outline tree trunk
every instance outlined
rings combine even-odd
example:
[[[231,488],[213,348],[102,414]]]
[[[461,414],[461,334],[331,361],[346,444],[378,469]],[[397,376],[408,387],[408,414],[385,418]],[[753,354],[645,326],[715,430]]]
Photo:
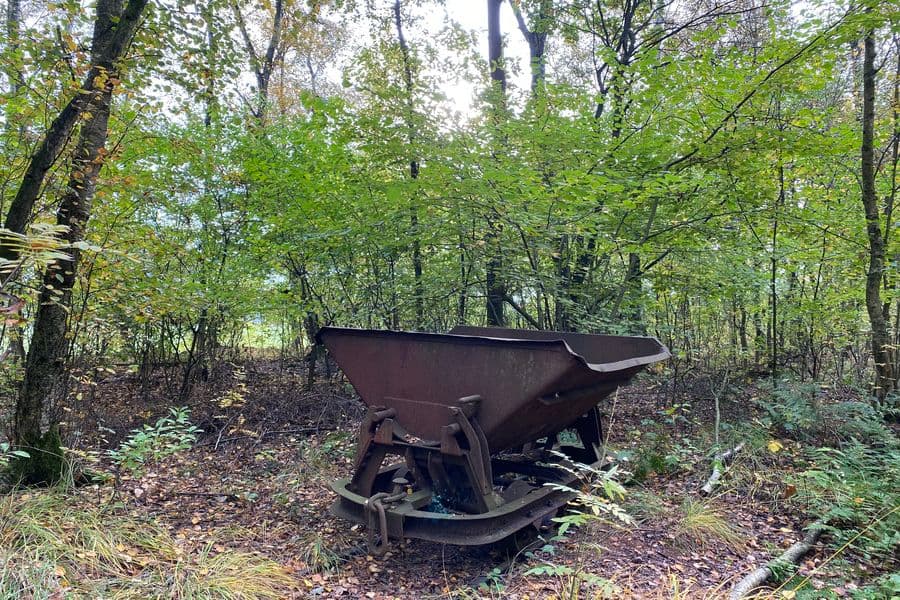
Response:
[[[884,271],[885,249],[875,185],[874,134],[876,72],[874,31],[869,29],[864,40],[862,137],[861,150],[861,177],[862,199],[865,211],[869,251],[869,262],[865,287],[866,306],[872,332],[871,336],[872,350],[875,366],[875,393],[877,398],[883,399],[894,389],[894,367],[887,321],[884,312],[880,293]]]
[[[33,333],[26,360],[25,375],[16,408],[15,430],[18,447],[37,448],[42,455],[19,473],[30,484],[54,482],[62,476],[62,458],[58,448],[53,448],[50,444],[59,440],[56,424],[52,423],[47,435],[42,432],[41,421],[48,401],[62,397],[65,356],[67,352],[67,337],[68,313],[81,251],[76,246],[67,250],[72,260],[58,261],[50,265],[45,272]],[[86,225],[90,215],[96,179],[103,161],[103,149],[105,144],[111,99],[111,88],[107,88],[93,106],[91,115],[84,123],[77,146],[68,186],[57,213],[57,223],[69,227],[64,239],[71,245],[85,240]]]
[[[785,202],[785,193],[784,166],[779,164],[779,194],[773,211],[772,232],[769,281],[770,311],[770,328],[772,332],[770,339],[770,368],[773,387],[778,387],[778,352],[779,348],[778,333],[778,307],[777,276],[778,258],[776,253],[778,240],[779,211]]]
[[[272,75],[276,65],[283,55],[284,50],[282,39],[284,16],[284,0],[275,0],[272,27],[272,32],[264,55],[260,57],[257,52],[244,19],[242,9],[237,2],[231,3],[248,56],[250,64],[256,78],[258,103],[252,110],[258,122],[264,125],[269,107],[269,89]]]
[[[56,117],[30,160],[21,184],[7,213],[4,227],[16,233],[24,233],[34,205],[40,195],[46,176],[63,151],[82,112],[102,101],[102,97],[113,84],[117,74],[116,63],[124,54],[140,22],[141,16],[148,0],[130,0],[123,12],[121,1],[106,0],[98,3],[92,45],[92,65],[79,90]],[[0,244],[0,257],[12,260],[18,257],[16,248]]]
[[[409,169],[410,179],[414,181],[418,179],[419,173],[419,162],[415,154],[416,129],[413,118],[414,112],[413,94],[414,90],[413,82],[412,67],[409,48],[403,32],[400,0],[395,0],[393,9],[396,29],[403,62],[403,71],[405,90],[406,116],[405,117],[411,156],[409,163]],[[415,312],[415,329],[421,329],[424,321],[424,291],[422,278],[423,274],[423,266],[417,207],[413,204],[410,209],[410,229],[413,236],[412,247],[412,259],[414,274]]]
[[[49,400],[62,398],[64,366],[68,345],[67,335],[69,309],[80,256],[78,244],[84,240],[97,178],[104,160],[112,92],[116,80],[115,65],[125,50],[137,25],[146,0],[131,0],[124,14],[121,0],[99,0],[92,49],[95,64],[105,62],[92,86],[91,102],[85,106],[85,115],[74,154],[68,183],[57,212],[57,223],[67,228],[64,238],[68,245],[69,260],[59,260],[49,265],[44,274],[31,342],[27,354],[24,378],[16,404],[14,424],[14,435],[17,446],[29,452],[32,458],[18,461],[14,464],[14,473],[28,484],[54,483],[63,475],[63,463],[56,415],[46,415]],[[116,45],[114,61],[109,53],[112,45]],[[121,31],[130,32],[127,39],[122,39]],[[49,421],[48,429],[42,427],[46,417]]]
[[[546,63],[545,54],[546,42],[549,29],[549,14],[552,8],[551,0],[539,0],[538,9],[534,25],[529,26],[518,2],[510,2],[520,30],[529,47],[529,51],[531,74],[531,95],[535,96],[543,85],[546,77]]]
[[[22,86],[21,80],[19,55],[21,16],[21,0],[7,0],[6,19],[5,23],[7,36],[6,51],[8,63],[4,68],[4,74],[6,75],[10,96],[15,96]],[[12,112],[7,111],[7,120],[6,125],[11,131],[13,123],[11,122]]]
[[[216,16],[212,2],[208,2],[201,10],[201,15],[206,27],[206,45],[205,49],[206,67],[203,75],[204,85],[201,95],[205,106],[204,124],[208,129],[212,124],[218,107],[216,85],[217,81],[215,65],[218,47],[215,29]]]
[[[488,326],[505,327],[504,300],[507,294],[502,272],[503,264],[500,237],[503,227],[490,216],[487,225],[486,246],[489,256],[486,262],[485,280],[486,284],[486,313]],[[503,57],[502,38],[500,26],[500,8],[503,0],[487,0],[488,10],[488,30],[489,62],[492,85],[491,94],[495,124],[499,126],[505,112],[506,73],[503,67]]]
[[[889,192],[885,200],[884,215],[885,219],[884,236],[884,248],[891,249],[891,234],[895,226],[893,215],[898,187],[898,165],[900,165],[900,36],[895,36],[894,40],[897,51],[896,63],[893,81],[893,105],[892,115],[893,133],[891,145],[891,164]],[[891,354],[892,358],[894,382],[893,386],[896,391],[900,385],[900,300],[895,303],[894,323],[891,341],[893,350]],[[894,272],[892,278],[887,277],[891,271],[886,269],[883,284],[886,295],[891,296],[900,296],[900,282]],[[891,303],[888,298],[883,305],[884,318],[888,324],[891,320]],[[889,264],[900,265],[900,248],[888,260]]]
[[[629,330],[635,330],[639,333],[643,333],[644,328],[640,294],[642,273],[640,254],[631,251],[628,255],[628,264],[625,275],[619,289],[610,313],[610,319],[614,322],[621,320],[625,322]]]

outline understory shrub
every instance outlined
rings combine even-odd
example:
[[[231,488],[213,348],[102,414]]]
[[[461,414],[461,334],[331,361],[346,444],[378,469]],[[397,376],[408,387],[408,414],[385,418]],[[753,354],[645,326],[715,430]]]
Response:
[[[847,546],[870,560],[881,561],[886,565],[897,561],[896,549],[900,546],[900,448],[898,444],[871,446],[854,439],[839,448],[815,448],[807,451],[808,468],[800,473],[796,479],[798,501],[807,505],[811,512],[828,520],[828,531],[834,538],[834,545],[840,548]]]
[[[107,454],[118,467],[125,471],[140,474],[144,466],[191,447],[202,431],[191,423],[189,410],[185,407],[170,409],[168,415],[159,419],[154,425],[145,424],[142,428],[134,429],[126,440],[116,449],[109,450]]]
[[[757,403],[763,410],[762,425],[777,435],[821,445],[835,445],[854,439],[864,440],[872,444],[889,444],[896,437],[885,424],[885,414],[869,403],[859,400],[829,401],[818,384],[786,383],[775,389],[770,388]]]

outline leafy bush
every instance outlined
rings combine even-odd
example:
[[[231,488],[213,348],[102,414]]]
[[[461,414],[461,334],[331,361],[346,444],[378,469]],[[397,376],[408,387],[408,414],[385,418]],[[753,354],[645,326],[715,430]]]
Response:
[[[764,427],[786,437],[804,441],[812,441],[822,444],[836,444],[854,439],[864,439],[874,443],[889,443],[895,437],[885,425],[885,415],[870,404],[860,401],[825,402],[818,384],[787,384],[770,391],[768,399],[757,402],[766,415],[761,421]]]
[[[15,458],[29,458],[30,456],[26,451],[13,448],[8,442],[0,442],[0,470],[4,470],[10,461]]]
[[[900,445],[896,436],[887,425],[885,407],[858,401],[830,401],[816,385],[786,384],[772,392],[767,400],[759,402],[765,413],[762,423],[766,436],[779,435],[803,442],[806,447],[799,462],[800,471],[777,483],[775,489],[783,501],[785,488],[792,491],[788,501],[811,515],[811,519],[826,521],[827,541],[833,548],[830,560],[838,560],[846,552],[859,555],[878,572],[896,570],[896,549],[900,544]],[[892,584],[888,577],[876,586],[861,588],[852,595],[857,598],[892,598],[891,594],[883,595],[885,587]],[[825,598],[838,596],[818,590],[801,589],[797,590],[797,598]],[[791,569],[786,569],[781,578],[789,578]]]
[[[860,600],[872,600],[886,598],[891,600],[895,600],[900,597],[900,573],[891,573],[881,577],[870,585],[865,586],[856,592],[853,597]]]
[[[888,447],[873,447],[854,440],[840,448],[817,448],[808,451],[809,467],[798,476],[799,500],[810,505],[814,512],[828,519],[830,533],[834,535],[839,546],[848,545],[868,558],[879,558],[887,561],[896,560],[895,551],[900,545],[900,447],[896,443]]]
[[[769,400],[757,402],[765,412],[764,425],[790,437],[802,437],[815,430],[820,419],[820,409],[818,403],[818,386],[811,384],[792,384],[770,390]]]
[[[571,513],[562,517],[558,517],[553,520],[560,524],[559,534],[564,536],[569,528],[583,525],[592,520],[599,520],[611,517],[626,524],[632,524],[633,520],[618,503],[625,498],[625,489],[617,479],[619,467],[615,466],[607,470],[580,463],[574,463],[573,467],[561,466],[577,477],[580,484],[577,489],[572,487],[558,484],[545,484],[551,488],[572,493],[574,497],[571,503],[573,509]]]
[[[153,425],[146,424],[141,428],[132,430],[131,435],[116,449],[108,451],[108,455],[118,467],[126,471],[140,474],[144,466],[191,447],[202,431],[189,422],[189,411],[186,407],[170,408],[169,415],[161,418]]]
[[[606,578],[591,573],[579,567],[574,568],[566,565],[558,565],[544,564],[527,570],[525,575],[552,577],[555,581],[554,589],[556,598],[560,600],[579,600],[583,597],[596,599],[617,598],[621,597],[621,589]],[[582,587],[588,588],[589,595],[582,596]]]
[[[847,401],[824,406],[821,411],[821,417],[826,425],[830,425],[841,439],[845,440],[852,439],[866,440],[869,444],[891,444],[895,439],[891,431],[885,424],[885,415],[873,406],[864,402],[854,401]]]
[[[687,465],[684,454],[685,446],[674,443],[669,433],[670,425],[662,425],[651,419],[644,419],[641,423],[643,429],[632,433],[636,443],[636,450],[619,452],[619,458],[630,463],[629,470],[631,474],[628,483],[642,483],[655,474],[663,475],[675,472]]]
[[[839,593],[831,589],[819,589],[809,586],[802,587],[796,590],[795,600],[840,600],[848,597],[854,600],[900,600],[900,573],[889,573],[878,578],[874,581],[851,591],[844,589]],[[804,580],[801,585],[808,583]]]
[[[555,549],[553,543],[564,540],[572,528],[582,526],[594,521],[612,519],[628,525],[633,524],[633,520],[619,504],[625,497],[625,489],[617,479],[618,466],[603,470],[580,462],[567,468],[563,462],[562,467],[577,477],[579,484],[578,488],[556,484],[545,484],[552,488],[569,492],[574,494],[569,514],[552,519],[560,525],[557,534],[540,550],[553,556]],[[618,598],[620,590],[609,580],[591,573],[578,564],[574,566],[550,563],[546,560],[541,564],[530,569],[524,574],[552,578],[557,597],[561,600],[579,600],[583,586],[589,589],[591,598]],[[534,552],[526,552],[526,557],[535,558]]]

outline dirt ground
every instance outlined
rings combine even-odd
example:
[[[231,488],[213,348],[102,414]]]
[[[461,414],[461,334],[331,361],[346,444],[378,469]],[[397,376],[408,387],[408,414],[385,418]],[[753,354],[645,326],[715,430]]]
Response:
[[[709,407],[699,400],[689,418],[666,412],[670,390],[647,377],[620,392],[606,408],[608,444],[624,456],[635,455],[663,433],[676,442],[681,464],[669,472],[648,472],[640,484],[629,486],[623,506],[639,518],[634,525],[599,520],[559,540],[535,544],[516,556],[497,548],[463,548],[411,540],[398,544],[383,558],[367,554],[364,531],[332,516],[328,509],[334,498],[328,482],[350,474],[356,427],[363,413],[350,388],[338,379],[303,392],[305,370],[268,361],[234,366],[212,378],[218,382],[191,397],[192,420],[205,430],[197,446],[149,466],[139,478],[122,473],[107,485],[79,488],[83,503],[121,502],[124,510],[151,517],[173,533],[186,552],[224,553],[237,548],[274,559],[297,578],[295,597],[400,599],[423,598],[715,598],[725,596],[733,583],[801,538],[809,516],[780,506],[779,498],[791,492],[765,474],[736,486],[728,482],[714,498],[702,498],[698,491],[710,470],[701,424],[710,421]],[[68,423],[84,446],[117,444],[128,430],[161,414],[157,399],[165,393],[165,382],[155,381],[150,388],[134,374],[111,371],[96,377],[90,387],[90,410],[78,408]],[[750,418],[746,404],[736,399],[722,409],[729,418]],[[801,574],[815,570],[828,556],[817,549],[801,564]],[[790,463],[790,443],[767,460]],[[826,586],[827,569],[814,572],[814,585]],[[567,592],[581,588],[580,597]]]

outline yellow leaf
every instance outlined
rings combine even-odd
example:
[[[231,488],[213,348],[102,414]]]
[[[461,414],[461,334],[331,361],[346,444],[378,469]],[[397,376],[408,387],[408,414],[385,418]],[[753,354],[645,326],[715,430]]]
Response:
[[[776,453],[783,449],[783,445],[777,440],[770,440],[767,445],[768,450],[773,453]]]
[[[57,565],[54,570],[55,574],[60,577],[61,577],[65,576],[66,572],[64,567],[60,565]]]

